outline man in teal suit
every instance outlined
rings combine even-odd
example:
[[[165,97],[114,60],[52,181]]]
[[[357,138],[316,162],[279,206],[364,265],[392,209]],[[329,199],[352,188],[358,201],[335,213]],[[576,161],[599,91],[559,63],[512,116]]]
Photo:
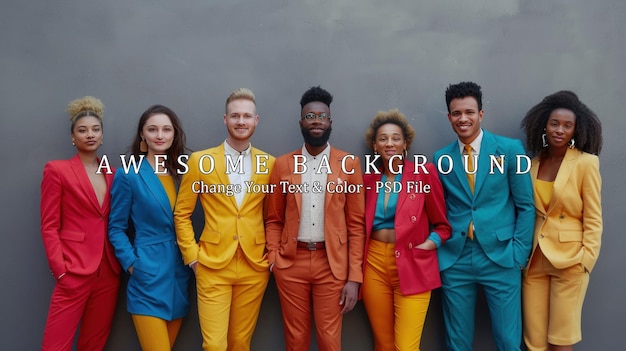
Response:
[[[435,159],[439,164],[440,178],[444,188],[448,219],[452,227],[451,237],[438,251],[442,282],[443,304],[447,349],[458,351],[472,350],[475,306],[478,287],[482,285],[490,311],[494,340],[498,350],[520,350],[522,330],[521,311],[521,274],[529,256],[532,240],[535,215],[531,180],[528,174],[524,149],[520,141],[491,134],[480,127],[483,116],[481,87],[472,82],[464,82],[447,87],[446,94],[449,121],[459,139],[435,153]]]

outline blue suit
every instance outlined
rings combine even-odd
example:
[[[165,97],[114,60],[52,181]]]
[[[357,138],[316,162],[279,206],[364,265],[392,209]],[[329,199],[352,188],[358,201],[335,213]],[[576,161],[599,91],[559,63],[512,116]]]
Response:
[[[448,219],[452,228],[452,233],[446,244],[437,249],[442,280],[443,303],[447,345],[449,350],[472,350],[474,330],[474,314],[477,289],[480,284],[484,289],[491,314],[492,330],[498,350],[520,350],[522,329],[521,322],[521,273],[527,262],[532,242],[535,215],[532,184],[529,173],[516,174],[517,164],[516,155],[526,155],[520,141],[495,135],[483,130],[483,137],[480,148],[473,194],[470,188],[464,168],[463,158],[457,141],[435,152],[435,162],[440,159],[440,177],[444,190]],[[467,232],[471,221],[474,225],[474,240],[468,239]],[[528,165],[526,159],[521,159],[521,171],[525,171]],[[503,173],[495,166],[503,163]],[[442,174],[449,169],[453,169],[449,174]]]
[[[133,273],[130,277],[127,288],[127,309],[129,313],[157,317],[168,321],[184,317],[189,311],[188,287],[191,271],[183,262],[176,240],[173,218],[173,212],[166,191],[148,161],[143,159],[138,174],[131,168],[127,175],[123,169],[117,169],[111,190],[111,208],[109,222],[109,237],[118,259],[125,271],[133,266]],[[134,226],[135,236],[132,243],[126,233],[130,220]]]

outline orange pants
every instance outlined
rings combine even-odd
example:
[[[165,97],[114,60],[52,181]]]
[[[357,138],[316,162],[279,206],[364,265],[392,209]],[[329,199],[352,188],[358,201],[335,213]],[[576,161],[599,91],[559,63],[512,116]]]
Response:
[[[430,301],[431,291],[406,296],[401,293],[395,255],[395,243],[386,243],[370,239],[362,289],[362,297],[370,322],[374,336],[376,351],[399,350],[419,350],[425,319]]]
[[[71,350],[76,332],[79,328],[77,351],[100,350],[104,348],[109,334],[116,306],[120,282],[119,275],[112,270],[107,260],[103,258],[97,271],[87,276],[75,275],[71,273],[67,273],[57,281],[52,294],[49,310],[43,337],[42,350],[67,351]]]
[[[311,313],[313,313],[315,323],[318,346],[320,351],[341,351],[342,307],[339,303],[342,290],[346,282],[335,278],[331,270],[325,249],[310,251],[304,248],[298,248],[293,265],[288,268],[280,269],[274,266],[273,270],[280,298],[285,330],[286,351],[309,351],[310,345],[312,328],[311,323]]]

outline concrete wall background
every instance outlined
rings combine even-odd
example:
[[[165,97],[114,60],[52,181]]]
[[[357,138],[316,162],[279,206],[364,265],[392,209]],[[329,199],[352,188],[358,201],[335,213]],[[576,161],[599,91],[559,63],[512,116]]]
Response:
[[[277,156],[302,145],[298,128],[299,98],[308,87],[320,84],[334,94],[332,145],[360,155],[368,151],[363,142],[363,133],[377,110],[398,108],[408,116],[417,133],[411,152],[429,155],[455,138],[447,120],[443,91],[448,84],[471,79],[483,86],[485,118],[482,126],[496,133],[521,138],[519,123],[524,113],[544,96],[560,89],[572,89],[599,115],[604,127],[604,148],[601,159],[605,229],[602,252],[592,275],[583,314],[583,339],[576,350],[609,350],[619,345],[626,320],[626,280],[623,272],[626,237],[623,233],[626,190],[622,176],[626,170],[623,107],[626,96],[626,41],[626,3],[621,0],[565,0],[395,1],[384,4],[370,0],[298,1],[273,0],[212,2],[193,0],[183,2],[135,0],[116,2],[63,0],[59,1],[3,1],[0,13],[0,152],[1,236],[0,255],[0,350],[38,350],[54,281],[49,274],[39,231],[39,188],[43,164],[48,160],[70,158],[74,153],[69,136],[69,123],[64,110],[69,100],[86,95],[98,96],[105,104],[105,142],[100,152],[114,157],[126,151],[140,115],[150,104],[161,103],[171,107],[181,116],[190,148],[196,150],[221,143],[227,134],[221,120],[227,93],[238,87],[249,87],[256,93],[260,122],[252,143]],[[283,348],[281,315],[275,286],[270,282],[253,342],[253,350],[277,350]],[[360,305],[344,319],[344,350],[372,350],[372,339],[364,308]],[[123,291],[107,350],[139,350],[132,322],[126,310]],[[423,337],[422,350],[442,350],[444,345],[439,292],[434,294]],[[184,324],[175,350],[198,350],[201,343],[196,313],[191,313]],[[481,300],[477,317],[476,350],[493,350],[485,302]]]

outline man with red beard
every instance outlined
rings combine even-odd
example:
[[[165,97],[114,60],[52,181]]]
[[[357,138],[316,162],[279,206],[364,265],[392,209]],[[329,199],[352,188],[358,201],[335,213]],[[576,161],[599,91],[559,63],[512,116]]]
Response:
[[[266,222],[266,237],[270,269],[274,274],[281,302],[285,330],[286,350],[309,350],[311,337],[311,312],[314,318],[319,350],[341,350],[342,315],[352,310],[356,303],[362,278],[362,265],[365,235],[364,218],[364,192],[334,192],[329,185],[338,184],[362,186],[362,177],[359,159],[332,147],[328,144],[332,123],[330,109],[332,95],[320,87],[312,87],[302,95],[301,102],[300,128],[305,142],[302,148],[277,158],[270,177],[270,184],[276,187],[274,192],[266,196],[267,217]]]

